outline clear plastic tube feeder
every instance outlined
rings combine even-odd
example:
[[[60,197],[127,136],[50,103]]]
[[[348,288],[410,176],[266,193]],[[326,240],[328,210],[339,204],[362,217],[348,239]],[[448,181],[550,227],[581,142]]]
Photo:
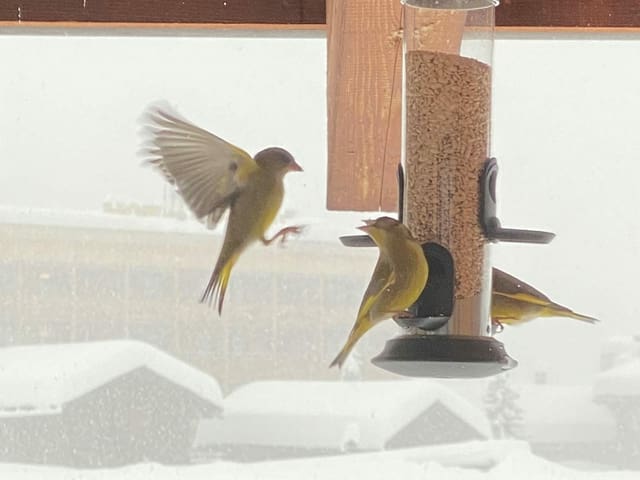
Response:
[[[524,230],[503,229],[495,216],[495,185],[497,166],[495,159],[490,159],[491,107],[491,68],[493,52],[496,0],[403,0],[403,160],[404,174],[400,179],[402,219],[423,247],[430,267],[429,279],[421,298],[410,308],[414,317],[395,320],[405,329],[405,334],[388,341],[383,352],[372,361],[380,367],[403,375],[439,377],[479,377],[491,375],[513,367],[518,363],[507,355],[503,345],[492,337],[490,313],[491,283],[490,243],[501,240],[540,243],[548,243],[554,234]]]

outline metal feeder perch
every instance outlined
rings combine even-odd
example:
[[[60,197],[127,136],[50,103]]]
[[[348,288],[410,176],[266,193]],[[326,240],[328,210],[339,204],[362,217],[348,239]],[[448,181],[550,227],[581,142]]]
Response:
[[[506,352],[502,343],[492,337],[490,314],[491,288],[491,265],[489,257],[489,243],[496,242],[549,243],[555,236],[550,232],[503,228],[496,215],[496,195],[497,161],[489,157],[491,70],[493,44],[495,0],[403,0],[404,83],[403,88],[403,166],[398,167],[399,199],[399,218],[422,244],[430,268],[428,282],[419,299],[409,310],[414,316],[395,320],[407,332],[386,342],[385,349],[371,361],[379,367],[401,375],[424,377],[485,377],[514,367],[518,364]],[[368,236],[345,236],[340,239],[346,246],[374,246]]]

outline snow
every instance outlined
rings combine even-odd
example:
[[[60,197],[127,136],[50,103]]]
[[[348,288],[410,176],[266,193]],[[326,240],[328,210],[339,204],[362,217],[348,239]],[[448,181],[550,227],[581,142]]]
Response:
[[[616,367],[599,374],[596,378],[594,389],[596,397],[616,396],[627,397],[640,397],[640,359],[636,359],[624,364]]]
[[[51,467],[39,467],[24,465],[0,464],[0,477],[14,480],[33,480],[45,478],[49,480],[109,480],[113,479],[130,480],[152,479],[157,480],[272,480],[324,479],[357,480],[388,480],[398,478],[405,480],[423,480],[427,479],[452,480],[637,480],[639,472],[623,471],[609,471],[589,472],[575,470],[546,461],[525,450],[516,449],[505,452],[499,450],[502,460],[494,467],[487,471],[474,470],[447,466],[430,461],[416,462],[411,459],[389,456],[389,451],[366,455],[346,455],[339,457],[247,464],[223,462],[191,466],[165,466],[148,463],[107,470],[81,470]],[[497,451],[502,446],[496,445]]]
[[[523,424],[525,438],[533,443],[551,443],[606,442],[615,440],[616,422],[610,411],[604,406],[596,404],[593,399],[593,390],[591,386],[528,385],[523,385],[518,389],[520,396],[517,402],[523,411]]]
[[[145,343],[128,340],[116,340],[96,342],[18,346],[0,349],[0,417],[51,414],[61,411],[64,404],[114,379],[140,367],[145,367],[157,374],[168,379],[218,407],[222,407],[222,394],[217,381],[208,375],[169,355]]]
[[[353,453],[346,455],[318,457],[266,462],[270,465],[282,465],[288,467],[296,464],[303,467],[317,466],[321,469],[323,465],[332,464],[339,466],[360,463],[375,462],[384,459],[391,462],[409,462],[417,464],[423,464],[434,462],[447,467],[488,468],[497,464],[507,455],[517,452],[530,452],[529,445],[525,442],[517,440],[484,440],[442,445],[434,445],[367,453]]]
[[[386,442],[433,404],[439,402],[485,437],[490,437],[490,427],[484,413],[450,390],[435,382],[419,380],[402,381],[334,382],[310,381],[268,381],[251,383],[237,389],[226,398],[223,418],[202,421],[196,439],[196,446],[211,444],[287,446],[309,448],[343,448],[350,442],[362,450],[382,450]],[[282,425],[295,425],[295,428],[282,428]]]

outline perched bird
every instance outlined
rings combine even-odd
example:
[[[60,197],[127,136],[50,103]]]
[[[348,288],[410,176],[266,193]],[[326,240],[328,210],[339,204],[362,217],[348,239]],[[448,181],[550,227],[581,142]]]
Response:
[[[552,301],[544,294],[522,281],[496,268],[493,268],[492,281],[491,316],[494,327],[497,331],[501,331],[504,324],[517,325],[541,317],[567,317],[591,323],[598,322],[596,318],[591,317],[576,313],[569,309]]]
[[[372,277],[363,297],[356,320],[345,345],[330,365],[330,367],[337,365],[341,367],[355,344],[367,331],[380,322],[396,315],[400,315],[417,300],[426,285],[428,274],[428,265],[421,246],[412,236],[405,225],[389,217],[381,217],[375,220],[366,220],[365,225],[357,228],[368,234],[379,248],[379,256]]]
[[[290,153],[281,148],[273,147],[262,150],[252,158],[248,153],[205,130],[196,126],[165,107],[152,107],[147,111],[143,134],[148,138],[145,150],[148,163],[157,168],[176,189],[195,216],[211,228],[215,227],[226,210],[230,211],[223,244],[213,272],[200,301],[209,303],[217,302],[217,310],[221,313],[231,271],[241,254],[251,244],[259,240],[266,246],[279,237],[283,242],[288,234],[299,233],[300,227],[295,226],[283,228],[270,239],[265,238],[266,231],[272,223],[281,205],[284,193],[283,178],[288,171],[303,171]]]

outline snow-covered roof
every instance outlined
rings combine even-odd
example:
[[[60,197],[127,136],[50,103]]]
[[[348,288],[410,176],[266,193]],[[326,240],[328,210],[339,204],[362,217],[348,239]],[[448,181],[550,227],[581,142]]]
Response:
[[[258,445],[267,446],[339,449],[353,443],[361,450],[375,450],[384,448],[385,443],[432,405],[438,402],[485,437],[490,436],[490,429],[485,414],[445,387],[433,381],[403,381],[333,382],[311,381],[267,381],[248,384],[231,393],[225,400],[224,418],[201,421],[195,446],[218,444],[223,445]]]
[[[612,414],[606,407],[594,403],[592,386],[525,385],[518,388],[520,396],[516,402],[523,411],[522,424],[525,438],[533,443],[559,443],[604,442],[615,439],[616,423]]]
[[[65,403],[77,398],[137,368],[144,367],[180,386],[221,409],[222,395],[217,381],[208,375],[169,355],[145,343],[129,340],[60,344],[47,344],[9,347],[0,349],[0,417],[51,414],[61,411]]]
[[[595,397],[601,397],[617,396],[626,397],[640,397],[640,359],[635,359],[597,375],[594,387]]]

